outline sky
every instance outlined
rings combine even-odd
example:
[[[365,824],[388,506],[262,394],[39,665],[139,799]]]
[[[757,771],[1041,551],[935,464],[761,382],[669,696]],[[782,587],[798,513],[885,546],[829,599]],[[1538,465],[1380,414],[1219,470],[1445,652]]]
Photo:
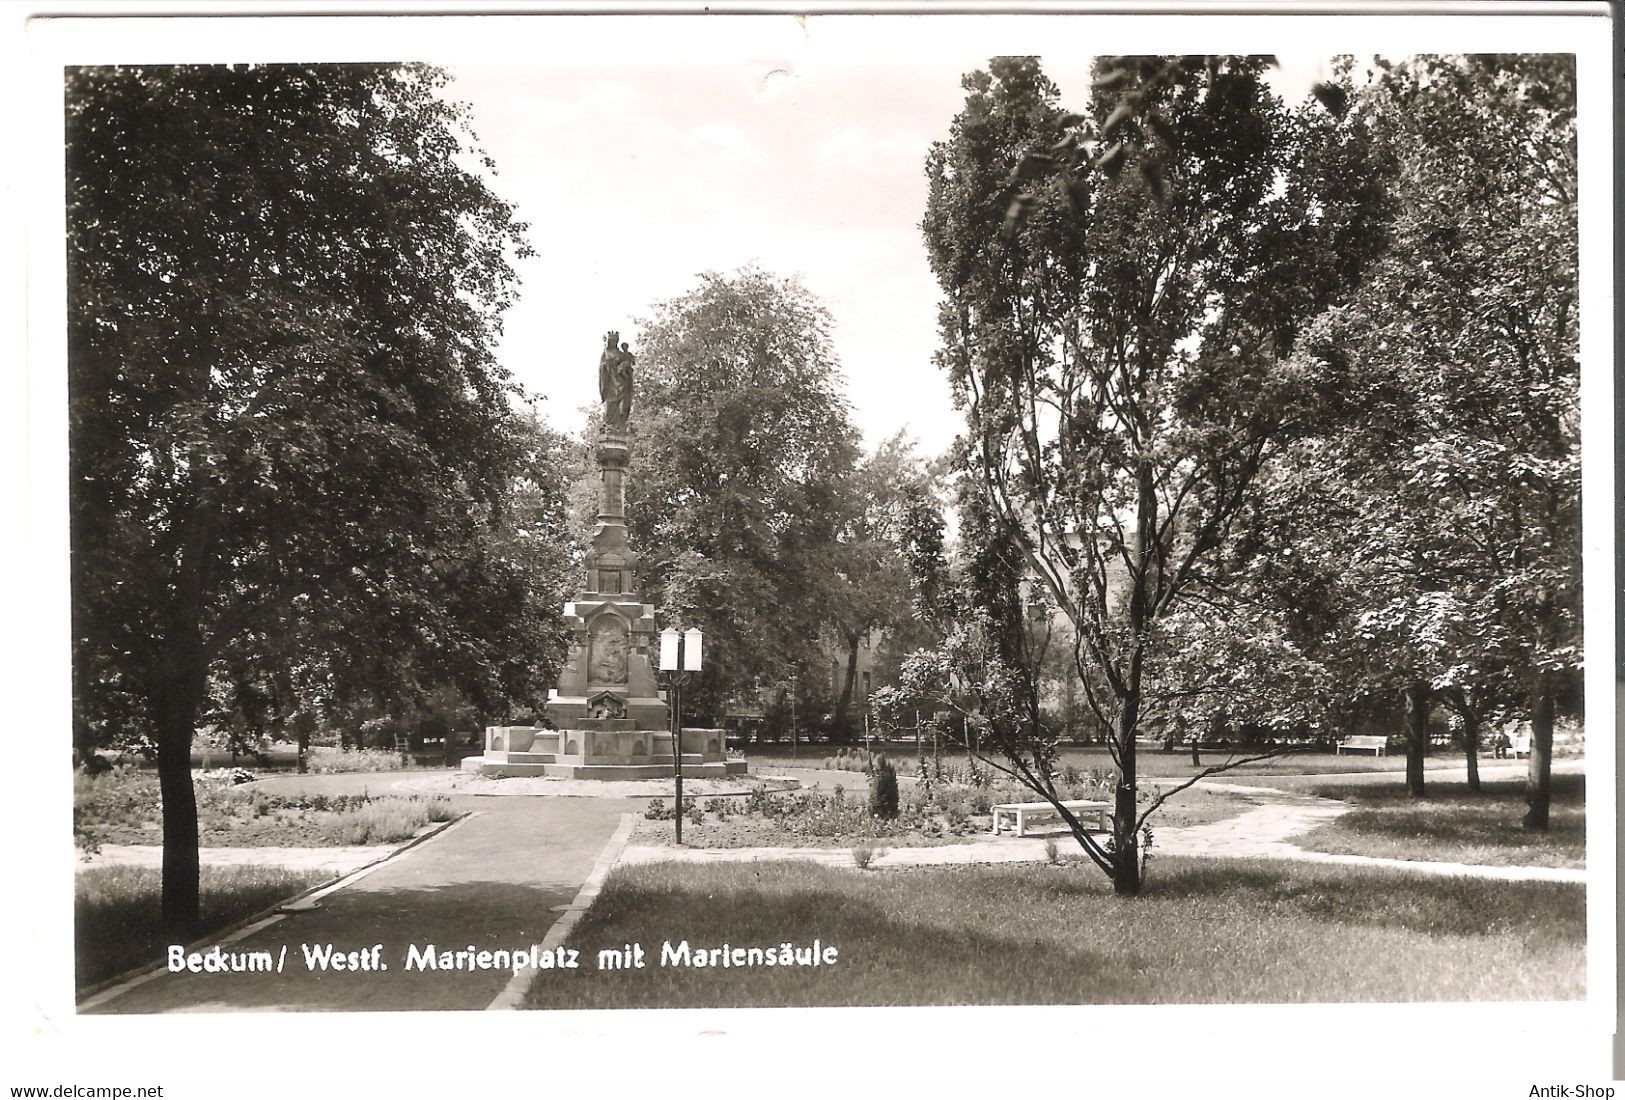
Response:
[[[822,35],[803,47],[755,57],[616,60],[573,56],[538,64],[455,64],[449,95],[468,103],[480,145],[499,166],[494,188],[530,223],[535,256],[518,264],[520,300],[507,316],[500,358],[526,388],[541,397],[537,409],[561,430],[576,431],[586,406],[597,401],[596,364],[605,331],[615,329],[637,352],[639,322],[654,304],[694,289],[700,272],[732,272],[749,263],[800,281],[828,307],[854,419],[870,448],[902,428],[930,455],[945,450],[962,424],[944,376],[933,364],[939,296],[918,226],[927,198],[924,161],[931,143],[944,138],[964,99],[960,77],[988,60],[973,40],[882,57]],[[1044,54],[1045,71],[1062,88],[1062,105],[1079,110],[1087,99],[1088,54]],[[1301,96],[1324,69],[1320,62],[1284,59],[1276,79],[1282,92]]]

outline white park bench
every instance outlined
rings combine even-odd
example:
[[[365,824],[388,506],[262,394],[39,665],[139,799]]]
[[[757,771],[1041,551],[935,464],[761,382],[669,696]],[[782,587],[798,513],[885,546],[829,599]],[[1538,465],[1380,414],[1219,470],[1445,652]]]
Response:
[[[1337,741],[1336,754],[1342,754],[1346,749],[1353,750],[1369,750],[1380,756],[1386,754],[1387,744],[1387,737],[1383,735],[1355,735]]]
[[[1532,738],[1530,734],[1519,734],[1511,739],[1511,743],[1508,750],[1515,759],[1529,756],[1531,751],[1531,744]]]
[[[1029,822],[1046,820],[1061,820],[1061,815],[1054,805],[1046,801],[1028,803],[996,805],[992,807],[992,831],[995,836],[1001,833],[1001,820],[1013,822],[1016,837],[1025,836]],[[1065,800],[1060,803],[1077,818],[1093,812],[1097,817],[1098,830],[1108,831],[1107,813],[1110,808],[1109,802],[1092,800]]]

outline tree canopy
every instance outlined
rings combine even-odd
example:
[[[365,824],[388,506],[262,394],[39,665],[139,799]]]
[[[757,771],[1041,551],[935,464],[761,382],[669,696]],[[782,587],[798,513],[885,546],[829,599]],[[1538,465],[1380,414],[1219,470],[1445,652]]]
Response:
[[[627,494],[632,543],[641,558],[641,593],[674,622],[701,626],[706,632],[707,671],[692,691],[697,714],[718,716],[732,703],[823,667],[819,640],[827,624],[846,494],[859,457],[858,436],[850,421],[825,308],[795,282],[750,267],[731,275],[705,274],[695,291],[657,305],[640,327],[638,393],[630,422],[636,442]]]
[[[1532,767],[1532,823],[1544,820],[1553,698],[1579,667],[1580,495],[1576,287],[1577,263],[1573,58],[1542,56],[1421,57],[1379,66],[1350,104],[1384,134],[1401,167],[1387,249],[1356,296],[1318,319],[1305,335],[1301,354],[1337,402],[1320,437],[1307,443],[1278,487],[1280,499],[1321,517],[1301,544],[1344,591],[1345,641],[1371,658],[1351,689],[1403,688],[1420,713],[1434,696],[1450,704],[1470,728],[1494,711],[1531,717],[1540,745]],[[1422,792],[1418,760],[1412,789]]]
[[[491,351],[512,292],[512,259],[528,250],[512,210],[460,158],[473,146],[463,110],[441,97],[445,74],[419,64],[72,68],[66,76],[71,524],[76,731],[81,745],[131,735],[157,740],[164,801],[165,918],[183,925],[196,915],[196,821],[187,754],[212,678],[277,681],[319,699],[402,697],[451,682],[493,714],[545,684],[549,662],[530,561],[515,549],[511,493],[529,447],[510,408],[511,381]]]
[[[1097,92],[1086,115],[1063,113],[1054,87],[1031,58],[1001,58],[966,79],[966,107],[926,161],[931,190],[923,227],[942,292],[940,361],[966,411],[971,469],[984,488],[996,535],[1020,548],[1022,569],[1075,627],[1081,687],[1109,737],[1119,776],[1116,825],[1109,852],[1076,827],[1080,842],[1127,894],[1139,886],[1135,740],[1145,716],[1147,673],[1171,644],[1164,625],[1183,599],[1214,591],[1229,534],[1251,503],[1258,472],[1317,414],[1316,400],[1288,355],[1300,326],[1331,302],[1381,242],[1369,181],[1383,171],[1358,123],[1312,104],[1290,111],[1268,90],[1264,58],[1229,58],[1216,65],[1183,67],[1174,79],[1145,83],[1136,114],[1108,95],[1120,60],[1096,66]],[[1024,762],[1045,794],[1044,740],[1032,729]],[[1076,154],[1110,137],[1118,143],[1112,158]],[[1121,171],[1137,161],[1156,165],[1151,171]]]

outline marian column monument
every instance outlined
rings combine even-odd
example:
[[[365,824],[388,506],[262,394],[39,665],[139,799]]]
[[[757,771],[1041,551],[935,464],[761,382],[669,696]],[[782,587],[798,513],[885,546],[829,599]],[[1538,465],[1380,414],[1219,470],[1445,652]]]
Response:
[[[608,333],[599,362],[599,385],[604,423],[595,447],[600,481],[596,524],[585,551],[586,576],[582,589],[563,608],[570,637],[567,663],[546,705],[547,726],[487,727],[484,756],[465,759],[463,768],[490,775],[533,775],[585,779],[654,779],[673,774],[670,714],[664,693],[657,688],[654,671],[659,644],[654,605],[643,603],[638,594],[637,557],[629,542],[625,518],[625,483],[632,449],[627,429],[632,402],[635,357],[614,331]],[[683,775],[691,777],[727,775],[722,731],[688,729],[683,733]]]

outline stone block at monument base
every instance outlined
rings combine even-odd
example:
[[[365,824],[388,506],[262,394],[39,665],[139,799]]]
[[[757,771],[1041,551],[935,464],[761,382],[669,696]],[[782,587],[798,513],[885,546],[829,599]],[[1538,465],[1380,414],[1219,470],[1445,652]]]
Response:
[[[489,776],[539,776],[575,779],[627,780],[671,778],[674,771],[670,731],[588,728],[553,730],[524,726],[496,726],[487,728],[484,755],[463,759],[461,769]],[[684,729],[682,767],[685,778],[718,778],[747,774],[744,760],[727,761],[724,732],[719,729]]]

